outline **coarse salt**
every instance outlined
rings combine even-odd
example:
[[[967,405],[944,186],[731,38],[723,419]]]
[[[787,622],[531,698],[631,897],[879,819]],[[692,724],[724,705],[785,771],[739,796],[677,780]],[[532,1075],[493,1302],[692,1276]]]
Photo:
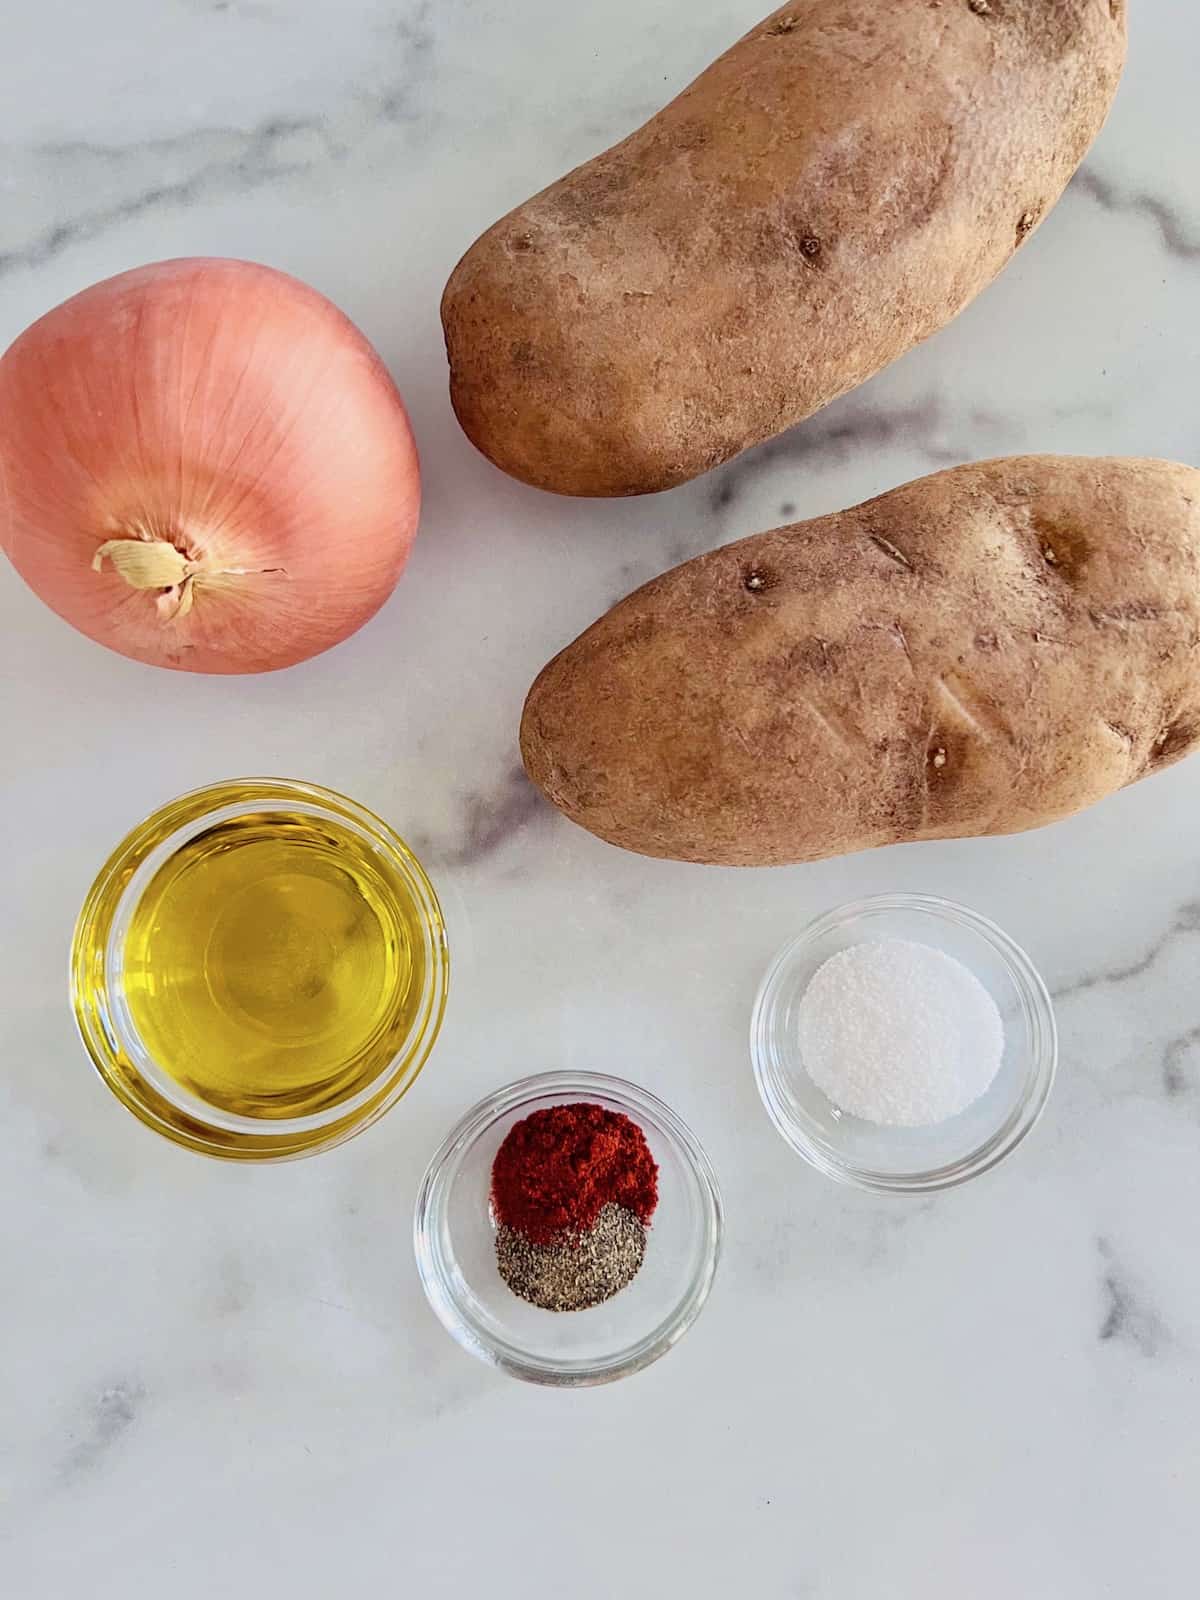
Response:
[[[999,1069],[1004,1051],[1004,1026],[992,995],[965,965],[934,947],[911,941],[891,939],[858,943],[831,956],[816,972],[800,1001],[798,1021],[801,1056],[811,1081],[841,1110],[876,1125],[926,1128],[943,1122],[965,1110],[988,1090]]]

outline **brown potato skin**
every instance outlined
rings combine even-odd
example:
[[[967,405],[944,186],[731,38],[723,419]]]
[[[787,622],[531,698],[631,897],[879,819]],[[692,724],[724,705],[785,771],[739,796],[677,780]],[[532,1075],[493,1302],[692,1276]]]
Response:
[[[1106,118],[1127,47],[1124,0],[980,0],[982,13],[967,0],[793,0],[746,36],[641,130],[507,215],[470,249],[449,280],[442,306],[454,408],[467,435],[499,468],[532,485],[572,496],[645,494],[682,483],[798,422],[861,383],[952,319],[996,276],[1057,200]]]
[[[1200,471],[1163,461],[1030,456],[964,466],[909,484],[856,508],[733,543],[670,571],[627,597],[548,664],[528,693],[520,742],[528,775],[570,819],[613,844],[650,856],[744,867],[802,862],[904,841],[1005,834],[1053,823],[1191,752],[1200,742]]]

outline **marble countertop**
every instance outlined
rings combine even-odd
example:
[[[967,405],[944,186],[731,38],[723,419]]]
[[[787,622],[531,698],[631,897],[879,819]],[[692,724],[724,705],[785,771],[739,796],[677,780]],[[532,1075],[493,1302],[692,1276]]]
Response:
[[[843,507],[945,463],[1027,449],[1198,457],[1200,232],[1194,75],[1200,16],[1171,0],[1138,0],[1128,75],[1110,124],[1066,198],[1003,278],[945,333],[800,430],[693,485],[642,503],[568,503],[510,483],[471,450],[450,415],[436,308],[442,284],[465,245],[508,206],[632,128],[767,8],[762,0],[609,0],[590,8],[540,0],[45,0],[7,8],[0,66],[0,347],[41,312],[91,281],[150,258],[203,253],[257,257],[306,278],[346,308],[381,350],[406,394],[423,451],[428,508],[410,571],[381,615],[343,648],[291,672],[243,682],[151,673],[73,635],[1,569],[0,984],[0,1590],[14,1600],[196,1600],[213,1595],[635,1596],[752,1594],[755,1600],[1079,1600],[1178,1597],[1197,1587],[1200,1467],[1200,842],[1200,760],[1174,769],[1046,834],[895,849],[800,869],[740,874],[640,861],[573,829],[527,790],[513,746],[522,694],[543,661],[618,595],[682,555],[779,522]],[[150,807],[214,778],[261,771],[311,778],[357,796],[413,837],[447,899],[457,964],[455,992],[438,1052],[402,1106],[358,1141],[310,1162],[246,1171],[193,1158],[145,1133],[103,1090],[80,1053],[65,1000],[65,952],[75,911],[102,857]],[[425,1159],[468,1104],[513,1076],[557,1067],[613,1069],[661,1092],[696,1127],[720,1172],[728,1209],[727,1250],[709,1308],[675,1352],[635,1380],[591,1392],[543,1392],[496,1375],[453,1345],[424,1303],[409,1246],[410,1211]],[[792,1156],[761,1113],[747,1063],[747,1011],[767,958],[802,922],[841,899],[899,888],[949,894],[991,915],[1031,950],[1058,998],[1063,1068],[1046,1120],[1008,1165],[963,1190],[914,1204],[839,1191]]]

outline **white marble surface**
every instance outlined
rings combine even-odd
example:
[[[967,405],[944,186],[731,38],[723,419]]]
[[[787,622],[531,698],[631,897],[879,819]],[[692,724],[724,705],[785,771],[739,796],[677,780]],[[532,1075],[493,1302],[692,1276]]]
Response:
[[[1173,770],[1048,833],[1007,840],[903,848],[809,868],[744,875],[641,862],[576,832],[522,786],[513,739],[522,694],[542,661],[620,593],[681,555],[786,519],[846,505],[940,464],[1028,448],[1198,457],[1200,233],[1194,74],[1200,19],[1176,0],[1137,0],[1130,66],[1114,117],[1073,190],[1004,278],[949,331],[793,435],[702,482],[646,503],[568,504],[509,483],[472,452],[450,416],[436,310],[441,285],[462,248],[510,204],[629,129],[766,9],[764,0],[609,0],[587,8],[550,0],[13,0],[0,46],[0,345],[69,292],[138,261],[191,252],[256,256],[308,279],[343,305],[380,347],[409,399],[426,466],[427,514],[410,573],[380,617],[344,648],[286,674],[243,683],[154,674],[77,638],[1,570],[0,977],[0,1592],[17,1600],[397,1593],[436,1596],[754,1595],[755,1600],[1082,1600],[1184,1596],[1200,1583],[1200,1279],[1195,1240],[1200,1203],[1200,760]],[[65,1002],[65,952],[76,907],[104,853],[148,808],[193,785],[253,770],[308,777],[361,797],[421,845],[451,909],[458,973],[444,1038],[419,1084],[390,1119],[337,1153],[276,1169],[232,1170],[160,1144],[107,1097],[81,1055]],[[721,1171],[728,1208],[727,1252],[710,1307],[676,1352],[633,1382],[576,1394],[539,1391],[496,1376],[452,1345],[424,1304],[411,1256],[408,1221],[421,1167],[451,1120],[483,1092],[528,1069],[614,1068],[662,1092],[695,1125]],[[994,916],[1031,949],[1059,997],[1063,1068],[1047,1120],[1009,1166],[963,1191],[914,1205],[834,1189],[791,1156],[759,1110],[745,1053],[748,1004],[767,957],[806,918],[842,898],[899,887],[951,894]]]

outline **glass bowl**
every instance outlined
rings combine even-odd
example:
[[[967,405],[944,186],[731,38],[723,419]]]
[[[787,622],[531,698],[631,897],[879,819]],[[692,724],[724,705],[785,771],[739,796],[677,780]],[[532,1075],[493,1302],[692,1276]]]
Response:
[[[955,1186],[995,1166],[1029,1134],[1045,1107],[1057,1065],[1057,1034],[1052,1006],[1045,985],[1025,953],[993,923],[967,908],[933,896],[900,894],[871,898],[837,908],[821,916],[782,950],[768,971],[756,1000],[751,1027],[751,1053],[760,1096],[780,1135],[813,1167],[835,1180],[875,1192],[924,1193]],[[812,1081],[805,1068],[799,1041],[798,1009],[807,985],[828,957],[857,943],[896,938],[929,945],[962,962],[990,992],[1004,1023],[1005,1043],[1001,1066],[991,1086],[973,1105],[941,1124],[926,1128],[880,1127],[840,1111]]]
[[[691,1132],[667,1106],[645,1090],[607,1075],[562,1072],[530,1077],[502,1089],[475,1106],[452,1131],[429,1165],[418,1198],[414,1223],[414,1243],[419,1274],[432,1307],[448,1331],[467,1351],[517,1378],[564,1387],[594,1385],[629,1376],[658,1359],[680,1339],[700,1313],[711,1288],[720,1250],[722,1211],[716,1179],[705,1154]],[[535,1110],[583,1100],[625,1114],[641,1127],[659,1169],[659,1202],[648,1230],[645,1261],[631,1284],[610,1299],[588,1310],[559,1313],[538,1309],[515,1296],[502,1281],[495,1261],[495,1232],[489,1205],[491,1171],[496,1152],[512,1126]]]
[[[314,1153],[340,1143],[370,1125],[404,1095],[428,1058],[440,1029],[447,997],[448,955],[444,918],[436,893],[412,851],[386,824],[355,802],[312,784],[279,779],[246,779],[221,783],[185,795],[152,814],[117,847],[88,893],[76,925],[71,954],[71,998],[81,1038],[103,1080],[122,1103],[145,1124],[174,1142],[206,1155],[241,1160],[280,1160]],[[380,859],[394,888],[393,902],[413,940],[412,971],[418,974],[402,1037],[380,1033],[378,1048],[383,1065],[357,1093],[336,1097],[309,1115],[245,1115],[209,1102],[184,1087],[149,1050],[134,1022],[122,980],[126,940],[138,902],[158,871],[186,844],[223,825],[250,818],[269,826],[272,812],[333,823],[362,843],[365,860]]]

